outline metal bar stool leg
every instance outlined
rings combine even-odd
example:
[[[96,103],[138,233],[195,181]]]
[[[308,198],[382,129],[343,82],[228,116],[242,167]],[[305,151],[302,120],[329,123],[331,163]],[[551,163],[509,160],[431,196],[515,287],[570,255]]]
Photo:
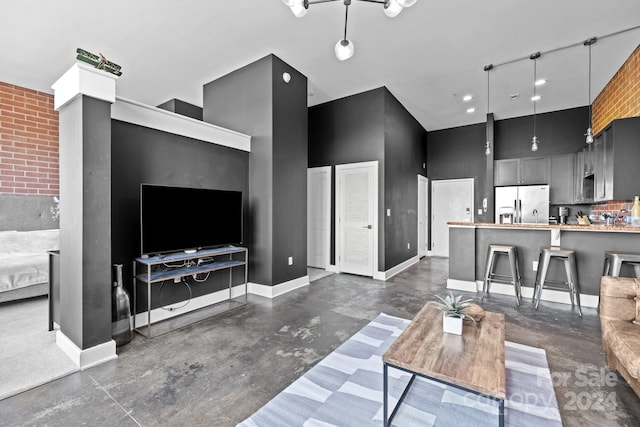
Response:
[[[574,281],[573,281],[571,268],[570,261],[570,257],[567,257],[563,259],[563,261],[564,267],[567,280],[567,284],[569,289],[569,294],[571,305],[573,308],[575,306],[574,297],[575,292],[574,291]]]
[[[609,274],[610,269],[611,265],[611,257],[607,254],[605,254],[604,265],[603,272],[603,276],[608,276]]]
[[[487,255],[487,258],[485,270],[485,275],[483,285],[483,291],[482,295],[481,300],[483,300],[485,296],[489,291],[489,283],[495,260],[495,252],[493,248],[489,248]]]
[[[537,282],[537,290],[535,300],[535,309],[538,309],[542,291],[544,286],[544,280],[545,282],[550,260],[550,255],[548,251],[543,251],[542,256],[542,267],[538,266],[539,274],[540,274],[539,279]]]
[[[571,291],[575,296],[575,300],[580,316],[582,316],[581,306],[580,301],[580,294],[578,281],[578,277],[576,263],[575,255],[571,254],[569,257],[570,275],[567,277],[571,284]]]
[[[622,264],[622,261],[620,257],[614,255],[611,264],[611,270],[610,275],[613,276],[617,277],[619,276]]]
[[[517,253],[515,248],[509,250],[508,255],[512,280],[512,284],[513,284],[516,297],[516,300],[518,307],[520,304],[519,279],[517,271],[518,267],[517,266]]]
[[[516,290],[518,301],[518,306],[522,298],[522,293],[521,289],[522,283],[520,271],[519,266],[519,259],[516,255],[516,273],[517,281]],[[514,249],[516,254],[517,256],[517,248]]]

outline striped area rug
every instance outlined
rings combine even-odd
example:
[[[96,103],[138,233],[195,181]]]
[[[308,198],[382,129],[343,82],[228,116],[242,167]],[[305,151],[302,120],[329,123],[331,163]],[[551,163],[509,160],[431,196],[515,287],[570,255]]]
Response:
[[[240,423],[238,427],[338,426],[343,427],[382,426],[383,403],[382,355],[410,322],[405,319],[381,314],[246,420]],[[505,426],[562,426],[556,398],[544,350],[506,341],[505,349],[506,383]],[[498,425],[498,407],[496,402],[438,383],[417,377],[393,421],[394,426],[492,426]],[[411,376],[390,367],[389,372],[390,405],[395,405]]]

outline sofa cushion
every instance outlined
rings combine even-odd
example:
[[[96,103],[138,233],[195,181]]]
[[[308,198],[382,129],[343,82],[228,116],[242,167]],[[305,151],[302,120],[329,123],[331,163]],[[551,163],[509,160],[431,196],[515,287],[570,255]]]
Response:
[[[603,322],[603,340],[615,356],[630,374],[636,379],[640,379],[640,325],[628,321],[608,319]]]
[[[640,290],[640,279],[624,277],[617,277],[605,276],[601,279],[600,302],[600,317],[604,319],[610,319],[625,320],[629,322],[636,321],[640,321],[640,302],[636,299]]]

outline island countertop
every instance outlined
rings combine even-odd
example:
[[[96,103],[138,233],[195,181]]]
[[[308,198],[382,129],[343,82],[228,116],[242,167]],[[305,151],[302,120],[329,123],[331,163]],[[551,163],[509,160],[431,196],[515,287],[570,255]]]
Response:
[[[601,224],[582,225],[576,224],[541,224],[525,223],[507,224],[495,223],[473,222],[448,222],[448,226],[459,227],[490,228],[507,228],[525,229],[548,230],[555,230],[603,232],[613,232],[636,233],[640,233],[640,227],[632,227],[628,225],[621,225],[609,226]]]
[[[490,244],[507,244],[517,246],[524,297],[531,296],[535,282],[540,251],[542,247],[553,246],[575,251],[579,288],[583,307],[597,307],[605,253],[607,251],[632,252],[640,252],[640,227],[633,227],[626,225],[609,226],[598,224],[589,225],[567,224],[503,224],[480,222],[448,222],[449,236],[449,271],[448,288],[475,291],[482,289],[487,261],[488,248]],[[562,263],[556,261],[549,267],[548,276],[551,281],[566,282],[566,274]],[[544,290],[542,296],[542,300],[549,299],[558,302],[569,302],[568,293],[563,291]],[[509,265],[502,256],[496,262],[496,272],[509,276]],[[621,276],[634,276],[633,268],[629,265],[622,265]],[[505,292],[513,294],[513,285],[502,285]],[[496,284],[494,293],[500,290],[500,284]]]

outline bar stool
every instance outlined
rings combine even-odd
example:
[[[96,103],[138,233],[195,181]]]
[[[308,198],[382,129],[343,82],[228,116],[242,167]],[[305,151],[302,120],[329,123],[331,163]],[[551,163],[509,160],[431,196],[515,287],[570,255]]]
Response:
[[[621,268],[623,263],[627,263],[632,266],[633,266],[636,277],[640,279],[640,253],[623,252],[613,251],[606,251],[604,254],[604,263],[603,276],[619,276]]]
[[[487,259],[483,287],[482,300],[489,291],[490,283],[493,282],[513,284],[514,286],[517,305],[520,305],[521,297],[521,279],[518,260],[517,247],[513,245],[495,244],[490,244],[488,248]],[[497,255],[507,255],[509,260],[511,276],[494,273],[495,262]]]
[[[553,247],[541,247],[538,262],[538,267],[534,284],[534,293],[533,298],[536,310],[539,304],[542,292],[545,282],[556,283],[567,285],[569,292],[572,308],[574,304],[578,306],[579,315],[582,316],[580,301],[580,296],[578,286],[578,279],[575,255],[575,251]],[[546,279],[547,272],[552,259],[556,259],[563,261],[567,280],[566,282],[549,280]],[[548,287],[551,289],[563,290],[565,289],[553,288]]]

